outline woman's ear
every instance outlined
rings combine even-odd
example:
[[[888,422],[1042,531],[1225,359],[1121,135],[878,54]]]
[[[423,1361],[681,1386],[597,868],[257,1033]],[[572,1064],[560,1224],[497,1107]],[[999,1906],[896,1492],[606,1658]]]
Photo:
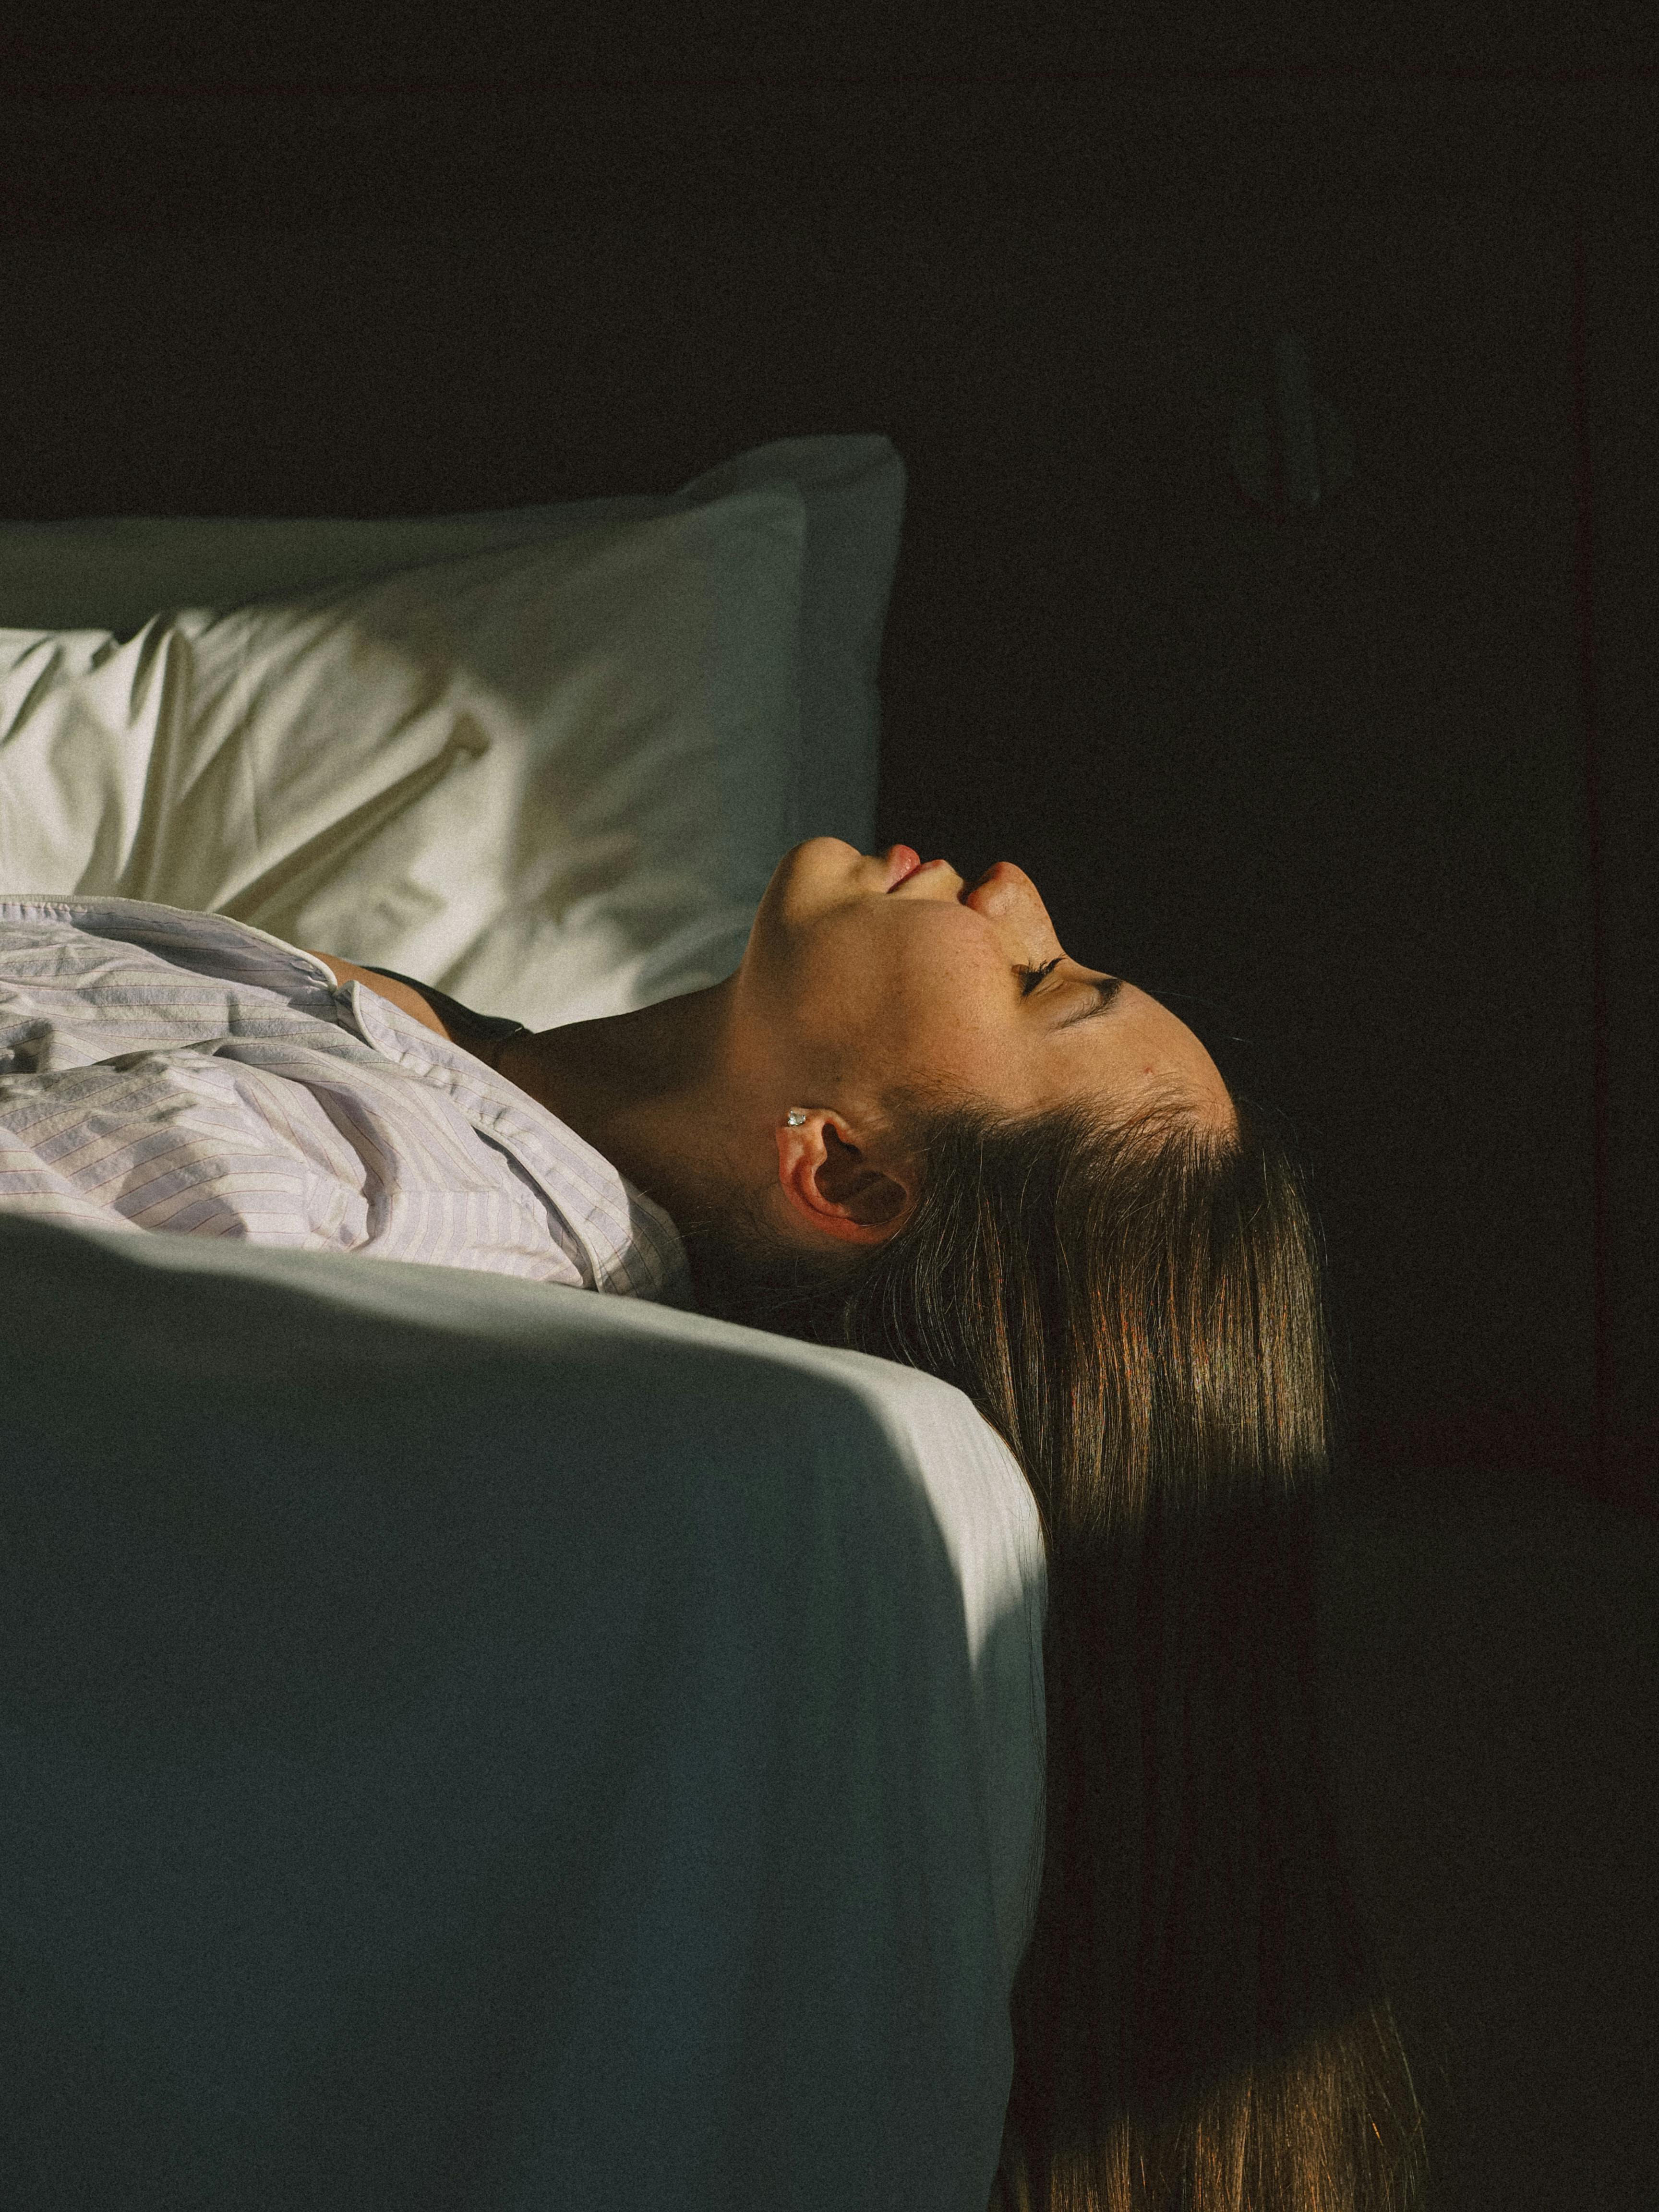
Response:
[[[799,1127],[780,1126],[776,1131],[780,1184],[794,1223],[848,1244],[877,1244],[885,1240],[910,1215],[912,1194],[902,1180],[866,1161],[858,1145],[835,1116],[823,1109],[808,1109],[805,1121]]]

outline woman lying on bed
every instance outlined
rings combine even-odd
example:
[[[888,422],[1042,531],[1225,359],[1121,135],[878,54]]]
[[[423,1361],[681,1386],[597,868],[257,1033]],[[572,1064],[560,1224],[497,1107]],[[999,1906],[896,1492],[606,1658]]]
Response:
[[[701,1310],[915,1364],[958,1384],[1008,1440],[1037,1495],[1049,1557],[1048,1834],[1039,1917],[1015,1994],[1016,2069],[999,2188],[1006,2203],[1086,2205],[1066,2185],[1089,2175],[1097,2207],[1377,2207],[1407,2201],[1421,2160],[1409,2076],[1341,1879],[1320,1833],[1306,1505],[1328,1461],[1333,1409],[1313,1225],[1291,1162],[1224,1083],[1200,1041],[1153,997],[1066,956],[1031,880],[1004,861],[969,885],[943,860],[916,870],[905,848],[877,860],[827,837],[793,848],[772,876],[739,969],[722,984],[618,1018],[474,1043],[505,1076],[575,1129],[671,1214],[686,1243]],[[466,1042],[466,1011],[428,1003],[423,1013]]]
[[[1311,1510],[1337,1448],[1318,1242],[1298,1168],[1255,1107],[1231,1096],[1200,1041],[1154,998],[1066,956],[1030,879],[1004,861],[969,885],[948,866],[814,838],[786,854],[764,893],[740,967],[720,984],[624,1015],[534,1033],[477,1015],[424,985],[207,918],[125,901],[0,900],[0,1201],[76,1218],[361,1249],[669,1297],[686,1270],[700,1310],[917,1365],[959,1386],[1006,1440],[1034,1490],[1048,1551],[1046,1835],[1036,1922],[1012,1995],[1015,2066],[995,2203],[1121,2212],[1188,2204],[1244,2212],[1406,2208],[1421,2183],[1420,2119],[1401,2047],[1335,1850],[1316,1717]]]

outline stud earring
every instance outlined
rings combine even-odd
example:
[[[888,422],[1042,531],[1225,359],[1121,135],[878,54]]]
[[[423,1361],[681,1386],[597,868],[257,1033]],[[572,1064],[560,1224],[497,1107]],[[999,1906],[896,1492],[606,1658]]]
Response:
[[[808,1117],[803,1109],[791,1109],[787,1117],[787,1126],[797,1127],[804,1125]]]

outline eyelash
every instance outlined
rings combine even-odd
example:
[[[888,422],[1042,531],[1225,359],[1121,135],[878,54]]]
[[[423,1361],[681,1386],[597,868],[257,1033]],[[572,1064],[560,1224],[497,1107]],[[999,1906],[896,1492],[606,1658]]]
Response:
[[[1060,963],[1060,956],[1039,968],[1022,963],[1016,965],[1014,972],[1023,979],[1022,997],[1029,996],[1037,986]]]

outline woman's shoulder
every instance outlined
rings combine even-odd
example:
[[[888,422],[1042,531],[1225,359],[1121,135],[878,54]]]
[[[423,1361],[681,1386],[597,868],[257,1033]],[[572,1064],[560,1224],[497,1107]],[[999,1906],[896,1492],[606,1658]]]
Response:
[[[421,988],[334,956],[301,947],[331,969],[338,982],[362,981],[432,1030],[453,1042],[465,1042],[462,1036],[445,1023]]]

